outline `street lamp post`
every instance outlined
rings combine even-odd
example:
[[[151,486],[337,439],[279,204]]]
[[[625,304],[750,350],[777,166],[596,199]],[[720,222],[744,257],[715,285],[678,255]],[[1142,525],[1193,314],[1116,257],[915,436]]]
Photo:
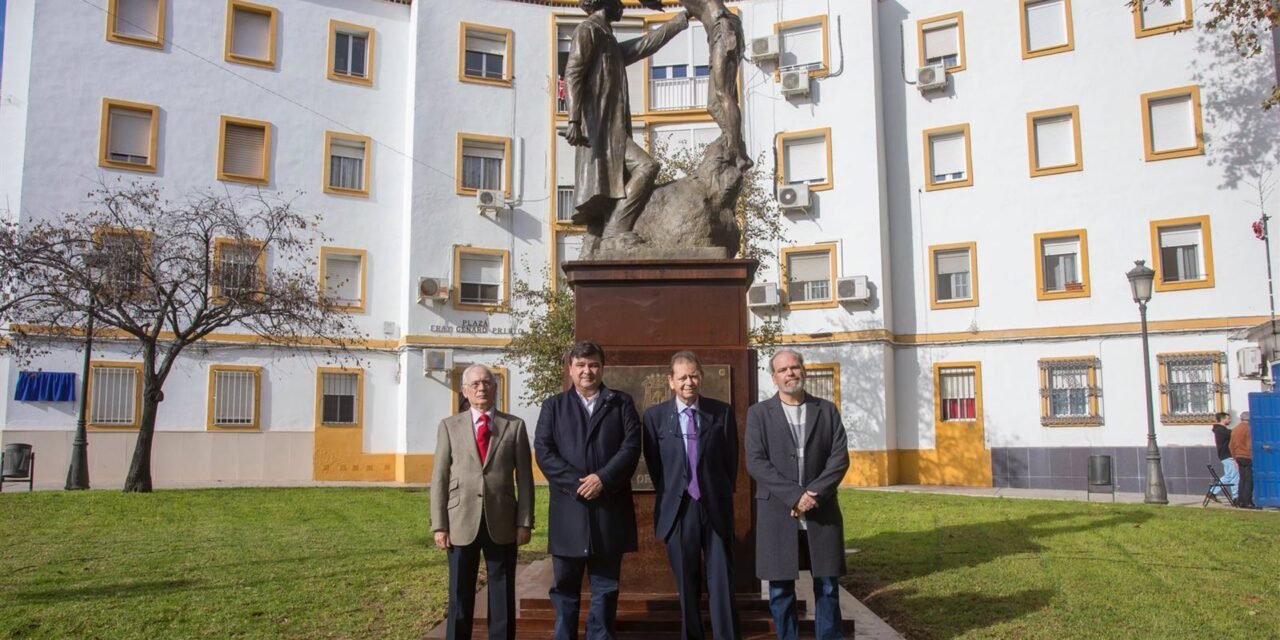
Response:
[[[90,488],[87,455],[87,422],[89,377],[91,373],[91,356],[93,344],[94,319],[91,311],[87,318],[80,388],[80,404],[77,418],[75,435],[73,440],[70,463],[65,488],[67,490],[86,490]]]
[[[1145,389],[1147,424],[1147,449],[1146,456],[1147,466],[1145,496],[1144,502],[1151,504],[1168,504],[1166,487],[1162,469],[1161,458],[1155,432],[1152,386],[1146,306],[1151,297],[1155,271],[1145,266],[1144,260],[1136,260],[1134,268],[1127,272],[1134,301],[1138,304],[1140,313],[1143,362],[1145,378]]]

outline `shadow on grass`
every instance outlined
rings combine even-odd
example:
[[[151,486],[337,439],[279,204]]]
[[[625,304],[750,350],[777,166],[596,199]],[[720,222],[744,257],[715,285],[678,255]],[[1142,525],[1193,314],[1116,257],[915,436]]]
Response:
[[[1044,608],[1056,592],[1043,590],[1029,590],[1006,596],[994,596],[971,592],[932,596],[919,595],[915,589],[893,587],[899,584],[938,573],[983,565],[1009,556],[1038,554],[1044,550],[1042,541],[1051,537],[1122,527],[1137,527],[1154,517],[1150,512],[1134,510],[1101,515],[1085,513],[1067,515],[1052,513],[1031,515],[1022,518],[951,525],[916,531],[883,531],[873,535],[849,540],[847,546],[862,549],[851,561],[852,571],[843,581],[852,594],[911,638],[949,638],[969,631],[1020,618]],[[922,619],[945,620],[939,629],[924,628]]]
[[[10,597],[29,603],[44,604],[54,604],[85,599],[106,598],[139,597],[170,593],[176,590],[192,588],[197,582],[189,579],[180,579],[106,584],[90,586],[17,592]]]

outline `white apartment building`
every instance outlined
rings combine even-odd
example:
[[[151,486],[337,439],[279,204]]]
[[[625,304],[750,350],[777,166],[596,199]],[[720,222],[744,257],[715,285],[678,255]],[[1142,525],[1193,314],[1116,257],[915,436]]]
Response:
[[[913,483],[1084,489],[1088,455],[1113,455],[1119,490],[1140,491],[1146,420],[1138,314],[1124,274],[1140,259],[1158,271],[1150,312],[1153,373],[1158,377],[1157,428],[1170,493],[1197,493],[1207,484],[1212,413],[1247,408],[1246,393],[1261,389],[1260,371],[1238,366],[1245,330],[1267,318],[1265,251],[1249,226],[1260,214],[1256,185],[1276,163],[1280,127],[1259,106],[1275,79],[1269,55],[1246,61],[1231,51],[1228,34],[1206,30],[1201,0],[1156,4],[1135,15],[1122,0],[743,0],[733,3],[752,47],[740,79],[747,143],[753,157],[763,153],[787,200],[787,242],[756,275],[763,295],[776,288],[780,305],[752,307],[753,322],[781,319],[784,343],[806,355],[812,391],[839,404],[850,438],[850,485]],[[316,257],[371,338],[362,368],[341,370],[306,350],[272,350],[236,334],[217,335],[189,351],[167,383],[159,416],[153,471],[157,484],[342,480],[426,481],[438,423],[458,406],[455,376],[424,369],[424,350],[450,350],[456,370],[472,362],[496,364],[513,326],[503,308],[515,275],[537,284],[544,268],[574,258],[582,230],[571,227],[572,153],[556,132],[566,124],[558,81],[580,11],[571,0],[260,0],[9,0],[0,92],[0,208],[21,221],[85,208],[84,193],[100,180],[153,180],[172,194],[191,189],[301,191],[293,206],[321,213],[330,242]],[[697,24],[661,52],[627,71],[637,139],[695,145],[718,135],[706,109],[707,47]],[[89,401],[91,477],[96,487],[123,482],[138,425],[138,359],[124,342],[95,347]],[[80,356],[70,347],[23,366],[0,360],[2,441],[34,444],[39,484],[59,485],[65,475],[77,403],[15,397],[19,376],[80,370]],[[534,424],[538,407],[519,403],[523,372],[499,368],[501,407]],[[631,8],[616,32],[632,38],[679,8],[660,13]],[[478,215],[477,192],[496,192],[510,205]],[[762,369],[761,394],[774,392]]]

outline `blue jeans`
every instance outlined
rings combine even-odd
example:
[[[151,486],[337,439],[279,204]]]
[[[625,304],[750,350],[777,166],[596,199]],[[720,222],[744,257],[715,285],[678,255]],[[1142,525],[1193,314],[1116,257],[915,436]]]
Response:
[[[813,584],[815,599],[815,639],[820,640],[838,640],[842,639],[838,577],[814,577]],[[779,640],[798,640],[798,623],[796,607],[795,580],[786,581],[769,581],[770,608],[777,628],[777,636]]]
[[[1238,466],[1233,458],[1228,458],[1221,460],[1223,469],[1223,473],[1221,477],[1222,484],[1228,487],[1233,495],[1238,493],[1239,474],[1239,470]]]

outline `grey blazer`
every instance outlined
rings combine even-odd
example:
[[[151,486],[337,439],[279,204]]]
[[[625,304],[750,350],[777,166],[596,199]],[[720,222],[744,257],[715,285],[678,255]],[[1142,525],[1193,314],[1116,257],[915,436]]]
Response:
[[[514,544],[517,527],[534,528],[534,490],[529,437],[523,421],[517,417],[494,410],[487,459],[481,464],[470,410],[445,419],[439,425],[433,464],[430,498],[432,530],[449,532],[451,545],[466,545],[476,541],[482,514],[490,537],[497,544]]]

